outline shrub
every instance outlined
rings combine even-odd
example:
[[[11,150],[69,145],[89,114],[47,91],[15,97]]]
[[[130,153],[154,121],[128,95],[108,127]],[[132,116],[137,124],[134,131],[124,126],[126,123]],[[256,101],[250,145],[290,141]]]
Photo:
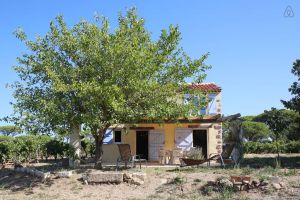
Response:
[[[204,159],[204,157],[203,153],[202,148],[198,148],[198,147],[196,148],[192,148],[188,151],[186,155],[187,157],[187,158],[191,159],[200,160]]]
[[[63,158],[66,147],[65,147],[63,142],[56,139],[54,139],[50,140],[50,141],[46,143],[46,146],[47,156],[53,156],[55,159],[56,160],[58,155],[62,157]]]
[[[276,153],[276,144],[275,142],[269,143],[251,142],[247,142],[245,143],[244,144],[244,151],[247,153]],[[300,153],[300,141],[286,141],[288,142],[282,141],[278,141],[279,147],[281,153]]]

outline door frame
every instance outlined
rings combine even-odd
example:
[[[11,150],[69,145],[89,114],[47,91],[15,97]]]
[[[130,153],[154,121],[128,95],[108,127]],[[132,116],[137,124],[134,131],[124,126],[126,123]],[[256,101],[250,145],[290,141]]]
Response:
[[[210,154],[209,149],[209,129],[207,128],[192,128],[192,131],[197,130],[205,130],[206,131],[206,135],[207,149],[207,157],[208,159]]]
[[[135,132],[135,140],[136,138],[135,144],[136,148],[134,149],[136,150],[135,154],[137,155],[137,132],[143,132],[141,131],[146,132],[147,132],[147,141],[148,139],[147,144],[147,152],[148,156],[147,154],[147,160],[149,160],[149,134],[151,129],[136,129]]]

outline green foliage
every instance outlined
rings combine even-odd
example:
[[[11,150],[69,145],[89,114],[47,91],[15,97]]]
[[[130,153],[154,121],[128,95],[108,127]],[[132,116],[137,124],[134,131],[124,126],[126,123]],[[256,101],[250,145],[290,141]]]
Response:
[[[179,185],[182,185],[183,183],[187,182],[187,181],[186,177],[184,177],[180,175],[176,176],[173,180],[172,183]]]
[[[280,159],[279,152],[280,154],[280,149],[279,140],[284,138],[284,133],[287,129],[289,124],[290,119],[285,116],[287,116],[284,110],[279,110],[275,108],[272,107],[270,111],[265,110],[264,113],[257,117],[256,119],[259,119],[265,123],[274,134],[275,138],[274,136],[276,146],[276,150],[278,155],[278,160]]]
[[[14,136],[21,133],[21,129],[20,128],[16,126],[9,125],[7,126],[0,126],[0,133],[5,136]]]
[[[54,139],[46,143],[45,147],[46,147],[47,156],[53,156],[56,160],[58,156],[59,156],[63,157],[64,155],[65,150],[66,150],[70,149],[68,147],[70,146],[67,146],[61,141]]]
[[[66,155],[71,156],[69,144],[67,144],[61,141],[46,135],[36,135],[38,136],[31,135],[26,136],[20,136],[16,137],[6,136],[0,136],[0,162],[2,162],[9,159],[16,160],[23,162],[27,162],[33,159],[44,158],[44,157],[48,158],[50,156],[57,158],[57,156],[63,157]]]
[[[96,139],[97,145],[102,145],[104,134],[109,125],[129,123],[133,124],[145,119],[160,122],[166,119],[175,119],[188,116],[190,111],[197,114],[199,109],[191,103],[185,104],[178,104],[178,95],[183,96],[187,92],[186,81],[202,82],[206,75],[205,71],[211,67],[203,63],[208,58],[208,53],[196,59],[191,59],[179,45],[181,36],[178,26],[171,26],[166,30],[162,30],[160,37],[155,41],[145,27],[145,20],[139,17],[135,8],[131,8],[125,15],[120,14],[118,18],[118,26],[114,31],[110,31],[110,24],[108,19],[104,17],[92,23],[85,20],[79,22],[69,29],[62,16],[58,16],[55,21],[50,22],[50,31],[43,37],[39,37],[34,41],[28,40],[26,34],[20,30],[16,31],[16,36],[25,43],[29,51],[18,59],[19,65],[14,67],[21,81],[13,84],[15,101],[14,108],[20,114],[16,118],[19,125],[32,132],[55,132],[59,134],[69,133],[73,126],[83,124],[89,128]],[[97,153],[96,160],[100,157],[100,147]]]
[[[266,125],[267,124],[262,123],[262,122],[244,121],[242,125],[243,133],[244,138],[245,138],[249,141],[259,141],[264,138],[268,138],[270,135],[270,131]]]
[[[95,146],[94,144],[95,142],[89,139],[85,139],[81,140],[81,146],[84,151],[86,155],[86,158],[88,155],[92,155],[91,156],[95,154]]]
[[[288,101],[281,100],[281,101],[284,105],[287,108],[295,111],[299,113],[300,115],[300,61],[298,58],[293,64],[292,71],[291,69],[292,74],[293,74],[297,77],[297,81],[293,82],[293,83],[289,89],[289,91],[294,97]]]
[[[2,162],[6,160],[11,158],[12,156],[12,152],[14,143],[13,142],[13,138],[9,136],[0,136],[0,162]]]
[[[196,148],[191,148],[187,153],[187,158],[192,159],[200,160],[204,159],[204,157],[203,153],[202,148],[198,148],[198,147]]]
[[[263,153],[277,153],[277,151],[276,142],[269,143],[253,142],[248,142],[244,143],[244,149],[245,153],[254,153],[258,154]],[[300,141],[287,141],[289,142],[283,141],[278,141],[278,145],[281,153],[300,153]]]

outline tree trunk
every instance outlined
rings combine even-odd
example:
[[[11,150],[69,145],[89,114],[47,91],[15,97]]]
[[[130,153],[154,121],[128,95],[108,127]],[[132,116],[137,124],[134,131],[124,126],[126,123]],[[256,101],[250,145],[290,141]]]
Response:
[[[278,137],[276,134],[276,142],[277,156],[277,160],[276,167],[280,167],[277,165],[281,165],[280,158],[280,154],[278,153],[280,153],[278,141]]]
[[[78,167],[80,164],[80,158],[81,146],[80,137],[81,125],[79,124],[73,124],[71,128],[72,132],[72,134],[70,136],[70,143],[72,147],[73,147],[75,151],[74,154],[75,154],[73,158],[69,158],[69,163],[70,167]]]
[[[102,164],[103,148],[102,148],[104,136],[107,129],[108,128],[104,128],[104,129],[99,130],[97,134],[94,135],[95,140],[96,144],[95,159],[95,168],[98,169],[102,169]]]

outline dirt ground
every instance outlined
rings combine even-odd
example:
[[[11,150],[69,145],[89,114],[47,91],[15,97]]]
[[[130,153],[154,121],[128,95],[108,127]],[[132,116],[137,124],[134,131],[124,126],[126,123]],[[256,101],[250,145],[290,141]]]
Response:
[[[137,168],[125,170],[128,171],[141,171],[147,173],[147,179],[144,185],[138,186],[126,183],[116,184],[107,184],[85,185],[81,179],[82,175],[87,172],[86,169],[77,170],[71,178],[57,178],[53,176],[48,180],[44,182],[37,178],[11,170],[5,169],[0,170],[0,199],[6,200],[15,199],[70,199],[74,200],[93,199],[185,199],[284,199],[300,199],[300,164],[300,157],[296,156],[296,160],[292,160],[295,167],[285,168],[275,168],[270,166],[266,166],[259,168],[251,167],[248,163],[246,167],[234,168],[230,167],[223,169],[219,167],[168,168],[162,167],[145,167],[140,170]],[[215,191],[206,186],[209,181],[214,181],[218,178],[223,177],[228,178],[232,175],[248,175],[257,180],[263,179],[268,181],[274,177],[278,177],[279,181],[285,186],[281,189],[277,190],[272,187],[270,182],[268,187],[265,190],[255,189],[248,191],[235,191],[229,190]]]

